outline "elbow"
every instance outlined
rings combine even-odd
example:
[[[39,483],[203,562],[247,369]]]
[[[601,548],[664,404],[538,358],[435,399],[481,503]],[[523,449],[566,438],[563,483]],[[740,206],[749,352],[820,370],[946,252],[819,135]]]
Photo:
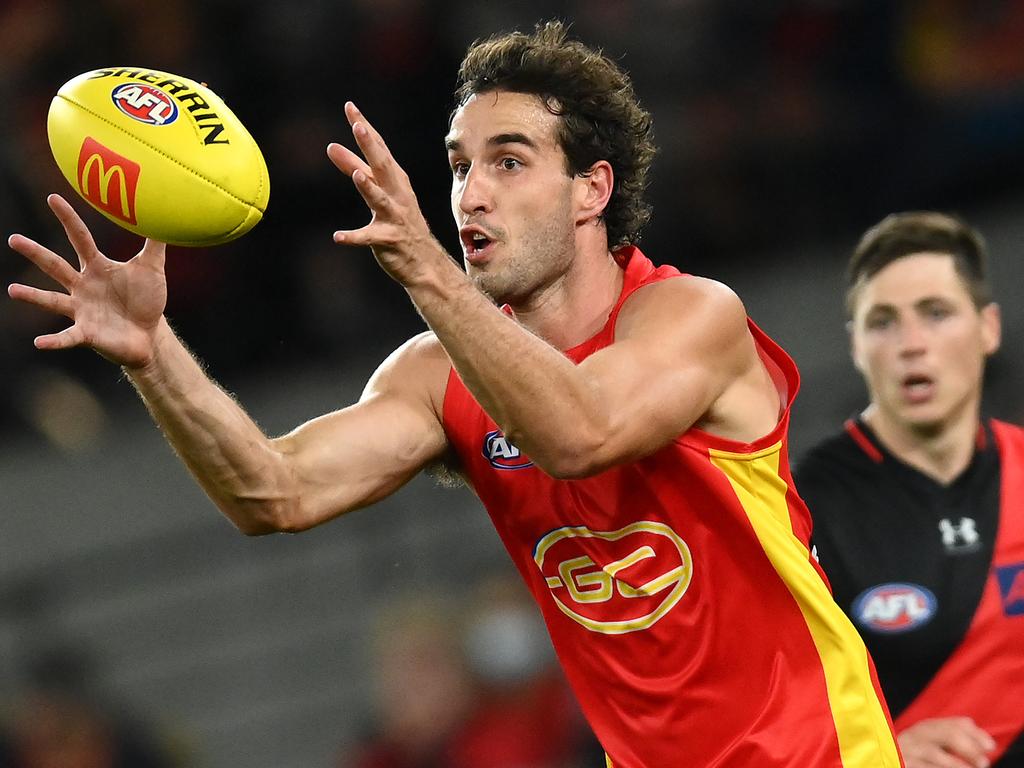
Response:
[[[611,424],[587,425],[577,423],[572,429],[559,428],[557,432],[530,435],[510,427],[505,433],[514,445],[521,446],[533,465],[556,480],[577,480],[596,475],[614,465],[612,438],[614,430]]]
[[[609,468],[614,463],[606,460],[607,443],[602,440],[590,440],[578,439],[547,453],[534,462],[540,469],[553,478],[559,480],[577,480],[593,476]]]
[[[244,503],[224,511],[240,533],[248,537],[256,537],[279,533],[298,533],[311,527],[301,513],[296,503],[285,501],[266,501],[256,504]]]
[[[556,460],[548,461],[538,465],[545,473],[557,480],[578,480],[593,476],[603,471],[609,467],[593,461],[585,457],[564,457]]]
[[[246,537],[258,537],[268,535],[268,534],[282,532],[278,529],[264,524],[247,521],[243,523],[235,521],[236,529]]]
[[[583,479],[597,473],[588,471],[586,467],[580,464],[560,462],[556,463],[548,463],[539,467],[553,479],[560,480],[574,480]]]

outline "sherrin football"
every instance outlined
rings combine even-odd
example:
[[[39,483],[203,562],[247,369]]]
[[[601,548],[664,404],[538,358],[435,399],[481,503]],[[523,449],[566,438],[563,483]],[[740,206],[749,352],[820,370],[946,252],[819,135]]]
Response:
[[[224,243],[243,235],[261,220],[269,199],[269,175],[261,151],[242,123],[217,95],[206,86],[181,76],[144,68],[128,67],[92,70],[75,77],[61,87],[51,103],[47,123],[49,143],[55,159],[65,178],[90,205],[116,224],[142,236],[177,245],[206,246]]]

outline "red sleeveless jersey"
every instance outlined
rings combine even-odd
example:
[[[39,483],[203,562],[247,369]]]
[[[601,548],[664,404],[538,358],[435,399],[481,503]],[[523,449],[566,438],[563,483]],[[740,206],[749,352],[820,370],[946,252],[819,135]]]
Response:
[[[748,445],[691,429],[652,455],[584,479],[556,480],[545,474],[505,438],[453,370],[449,378],[443,412],[444,427],[469,479],[542,611],[560,661],[586,715],[614,768],[751,768],[895,768],[901,764],[888,715],[867,652],[856,631],[835,602],[809,550],[810,517],[792,487],[787,451],[788,410],[799,384],[797,369],[787,354],[750,321],[749,329],[786,405],[773,432]],[[655,267],[636,248],[618,253],[625,270],[623,290],[602,331],[564,354],[577,363],[614,341],[615,321],[625,300],[640,286],[681,275],[674,267]]]

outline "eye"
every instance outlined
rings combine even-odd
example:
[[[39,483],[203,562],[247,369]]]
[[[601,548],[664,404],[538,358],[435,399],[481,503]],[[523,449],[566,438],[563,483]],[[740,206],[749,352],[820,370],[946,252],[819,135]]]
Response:
[[[884,330],[890,328],[894,322],[894,318],[890,315],[872,315],[867,318],[865,324],[869,330]]]
[[[465,162],[453,162],[451,165],[453,175],[458,178],[464,178],[469,171],[469,164]]]
[[[511,157],[505,157],[500,160],[500,165],[504,170],[511,171],[521,167],[521,162],[515,158]]]

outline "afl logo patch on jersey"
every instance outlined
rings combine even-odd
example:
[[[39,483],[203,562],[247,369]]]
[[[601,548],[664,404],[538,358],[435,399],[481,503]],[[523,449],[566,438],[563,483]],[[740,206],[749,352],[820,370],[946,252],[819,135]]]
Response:
[[[509,470],[517,470],[532,467],[533,463],[522,454],[520,450],[505,437],[500,430],[495,430],[485,434],[482,452],[492,466],[498,469]]]
[[[936,615],[937,601],[933,593],[925,587],[909,583],[890,583],[873,587],[862,593],[853,603],[853,618],[859,626],[876,632],[892,634],[914,630],[929,622]]]
[[[999,584],[1004,614],[1008,616],[1024,616],[1024,562],[1012,565],[997,567],[995,572]]]
[[[567,526],[551,531],[538,541],[535,548],[534,559],[559,610],[590,631],[602,634],[622,634],[648,629],[661,619],[681,600],[693,578],[693,562],[688,545],[669,526],[657,521],[640,521],[615,531],[595,531],[585,526]]]

